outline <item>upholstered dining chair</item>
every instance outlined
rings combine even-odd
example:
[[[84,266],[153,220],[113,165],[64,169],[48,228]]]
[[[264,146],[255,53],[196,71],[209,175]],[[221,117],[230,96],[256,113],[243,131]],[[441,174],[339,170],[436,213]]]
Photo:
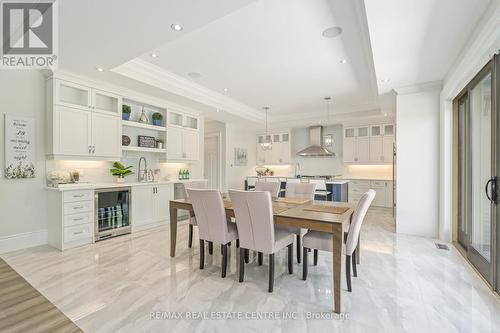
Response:
[[[204,189],[206,186],[204,182],[190,182],[192,183],[187,183],[183,184],[185,198],[189,198],[189,194],[187,190],[188,189]],[[194,228],[197,224],[196,217],[194,216],[190,216],[189,219],[188,243],[188,248],[192,247],[193,234]]]
[[[345,239],[344,254],[346,257],[345,261],[346,265],[346,278],[348,290],[350,293],[352,291],[351,284],[351,275],[350,270],[352,265],[354,276],[357,277],[357,272],[355,254],[359,239],[360,230],[366,214],[377,192],[372,189],[363,194],[359,201],[357,206],[351,218],[351,223]],[[330,233],[315,231],[309,231],[303,238],[303,256],[303,280],[306,280],[307,274],[308,249],[314,249],[314,264],[317,265],[317,250],[332,252],[333,250],[332,234]]]
[[[227,222],[223,201],[220,192],[216,190],[187,189],[189,194],[198,224],[200,243],[200,269],[204,269],[204,263],[205,241],[221,243],[222,253],[222,277],[226,277],[227,261],[227,245],[232,241],[238,239],[238,232],[236,224]]]
[[[294,198],[303,199],[314,200],[314,197],[316,188],[316,184],[312,183],[291,183],[287,182],[286,187],[285,198]],[[296,235],[297,257],[297,262],[301,264],[301,255],[302,251],[301,244],[301,240],[302,236],[307,232],[304,228],[289,227],[287,228]]]
[[[270,193],[272,198],[277,198],[279,195],[280,187],[280,183],[278,182],[257,182],[255,185],[255,191],[266,191]]]
[[[234,211],[239,232],[240,246],[240,255],[239,262],[240,266],[239,277],[239,282],[243,282],[244,278],[245,259],[244,261],[245,250],[250,250],[269,255],[269,283],[268,288],[269,292],[273,292],[274,282],[274,273],[275,253],[285,247],[288,247],[288,270],[291,275],[293,272],[293,233],[284,228],[279,227],[274,225],[274,222],[271,197],[270,193],[265,191],[244,191],[230,190],[229,193]]]

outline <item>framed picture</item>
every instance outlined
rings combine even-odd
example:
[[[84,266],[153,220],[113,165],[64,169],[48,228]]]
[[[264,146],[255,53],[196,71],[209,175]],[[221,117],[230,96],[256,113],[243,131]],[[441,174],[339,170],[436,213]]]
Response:
[[[139,135],[138,138],[138,145],[139,147],[148,148],[156,148],[156,137],[146,136]]]
[[[5,117],[5,178],[10,179],[16,179],[35,178],[35,144],[34,140],[35,122],[34,118],[14,116],[6,114]]]
[[[247,149],[241,148],[235,148],[234,151],[234,165],[237,166],[247,166],[248,162],[248,158],[247,153],[248,155]]]

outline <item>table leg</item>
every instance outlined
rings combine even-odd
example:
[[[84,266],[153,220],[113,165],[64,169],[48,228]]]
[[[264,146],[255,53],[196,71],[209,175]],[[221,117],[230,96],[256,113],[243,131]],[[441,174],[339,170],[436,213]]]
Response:
[[[171,257],[175,257],[176,244],[177,230],[177,213],[178,209],[176,207],[172,207],[172,205],[170,205],[170,255]]]
[[[333,304],[335,313],[341,313],[341,269],[342,247],[343,243],[342,241],[343,235],[342,224],[338,224],[333,227],[333,254],[333,284],[334,294]]]

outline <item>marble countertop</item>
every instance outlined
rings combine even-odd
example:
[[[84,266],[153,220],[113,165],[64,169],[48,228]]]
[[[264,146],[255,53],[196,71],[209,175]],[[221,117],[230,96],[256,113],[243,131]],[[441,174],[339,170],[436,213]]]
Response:
[[[195,182],[205,182],[209,180],[205,179],[195,179],[181,180],[175,179],[173,180],[169,180],[149,182],[140,182],[110,183],[89,183],[67,184],[61,184],[57,187],[53,187],[47,186],[46,188],[47,190],[56,191],[79,190],[107,188],[111,188],[141,186],[148,186],[168,184],[173,184]]]

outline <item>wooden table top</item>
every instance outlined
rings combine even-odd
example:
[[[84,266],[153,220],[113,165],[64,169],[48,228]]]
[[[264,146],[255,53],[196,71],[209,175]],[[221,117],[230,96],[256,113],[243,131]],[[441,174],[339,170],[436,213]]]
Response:
[[[299,204],[296,200],[286,200],[286,198],[273,199],[272,206],[273,204],[273,213],[275,217],[280,217],[307,220],[311,220],[330,223],[344,223],[353,214],[353,208],[351,204],[343,202],[319,201],[320,200],[308,201]],[[350,208],[341,214],[325,212],[321,212],[309,210],[305,210],[305,208],[310,208],[314,205],[328,206],[335,207],[345,207]],[[223,198],[224,208],[227,210],[232,211],[232,204],[229,198]],[[176,199],[171,202],[182,204],[192,205],[190,199]]]

